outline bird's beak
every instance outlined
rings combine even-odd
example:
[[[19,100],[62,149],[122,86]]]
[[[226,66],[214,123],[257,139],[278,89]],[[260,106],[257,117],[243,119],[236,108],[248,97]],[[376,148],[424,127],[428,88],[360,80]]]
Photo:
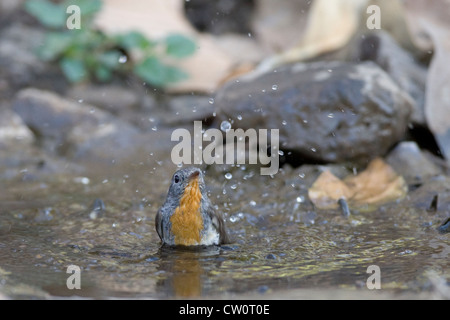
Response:
[[[189,176],[189,180],[197,179],[199,176],[200,172],[199,171],[195,171]]]

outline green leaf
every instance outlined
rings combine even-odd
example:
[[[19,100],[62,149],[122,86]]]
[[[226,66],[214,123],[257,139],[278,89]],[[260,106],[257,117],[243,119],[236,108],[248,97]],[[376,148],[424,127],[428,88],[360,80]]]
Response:
[[[187,37],[180,34],[173,34],[166,37],[165,41],[166,47],[166,51],[167,55],[177,58],[184,58],[189,56],[193,54],[196,49],[196,45],[194,41]]]
[[[106,82],[110,80],[112,76],[112,74],[111,70],[104,66],[100,65],[98,65],[95,71],[95,75],[98,80],[102,82]]]
[[[60,5],[54,4],[46,0],[26,0],[24,7],[27,12],[39,20],[40,23],[47,27],[52,28],[63,28],[66,24],[66,7]]]
[[[86,68],[82,60],[77,59],[73,58],[63,58],[60,62],[60,66],[64,74],[69,81],[73,83],[79,82],[84,79],[87,74]]]
[[[118,36],[117,39],[119,45],[128,50],[134,49],[138,49],[145,50],[149,48],[151,48],[155,46],[154,42],[146,38],[142,33],[136,31],[132,31]]]
[[[120,52],[116,51],[108,51],[101,54],[98,59],[101,65],[107,68],[111,69],[115,69],[120,66],[120,64],[119,60],[121,56]]]
[[[46,34],[43,44],[38,48],[37,53],[39,57],[45,61],[49,61],[55,59],[66,51],[68,47],[72,44],[73,39],[72,34],[68,33],[56,32]]]
[[[150,57],[135,66],[134,71],[140,78],[149,83],[156,86],[161,87],[173,82],[184,80],[188,77],[186,73],[179,69],[175,67],[163,64],[158,58],[154,57]]]

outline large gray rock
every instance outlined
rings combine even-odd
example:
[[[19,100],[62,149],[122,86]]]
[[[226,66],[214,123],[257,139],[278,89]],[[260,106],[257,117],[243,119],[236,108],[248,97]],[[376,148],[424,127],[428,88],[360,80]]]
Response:
[[[112,115],[95,107],[65,99],[53,93],[36,89],[26,89],[19,92],[13,104],[13,109],[36,135],[39,144],[48,152],[76,160],[85,159],[97,159],[110,161],[122,159],[137,148],[137,141],[140,137],[139,131],[129,124],[116,118]]]
[[[373,62],[356,63],[338,62],[318,62],[307,64],[299,63],[282,67],[276,70],[254,78],[249,77],[229,82],[217,93],[215,104],[218,108],[214,126],[219,126],[222,121],[232,121],[232,128],[280,129],[280,149],[293,151],[310,160],[327,162],[358,161],[385,154],[391,146],[402,138],[410,118],[411,110],[411,100],[385,72]]]
[[[437,163],[439,158],[436,158],[430,154],[421,150],[415,142],[411,141],[405,141],[398,144],[389,154],[386,158],[387,163],[392,166],[396,172],[404,177],[405,181],[409,184],[415,184],[422,183],[433,177],[443,174],[443,162],[440,167]]]
[[[36,146],[36,139],[34,134],[22,120],[20,116],[13,112],[10,108],[9,104],[0,105],[0,179],[9,179],[18,178],[27,180],[32,179],[37,179],[42,175],[65,172],[66,173],[75,173],[82,172],[82,167],[46,153]]]
[[[0,105],[0,149],[6,149],[12,147],[18,146],[25,147],[29,146],[33,143],[35,138],[34,135],[28,127],[24,123],[20,117],[15,113],[9,109],[6,105]]]
[[[373,61],[379,65],[383,70],[387,72],[397,85],[411,96],[413,101],[413,112],[411,116],[411,121],[422,126],[426,126],[425,112],[424,108],[425,102],[425,92],[427,77],[427,68],[418,63],[413,55],[404,49],[386,32],[379,30],[376,32],[357,36],[358,41],[352,41],[350,57],[354,61]]]

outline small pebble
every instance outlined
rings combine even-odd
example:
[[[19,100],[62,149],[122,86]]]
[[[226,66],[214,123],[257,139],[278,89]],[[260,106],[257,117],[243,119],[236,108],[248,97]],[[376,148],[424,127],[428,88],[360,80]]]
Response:
[[[276,260],[277,259],[276,255],[275,255],[271,253],[267,255],[266,255],[265,259],[269,259]]]

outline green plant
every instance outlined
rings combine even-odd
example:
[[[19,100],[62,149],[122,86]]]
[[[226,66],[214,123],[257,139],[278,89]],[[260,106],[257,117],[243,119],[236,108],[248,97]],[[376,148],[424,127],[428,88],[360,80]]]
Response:
[[[156,40],[147,39],[141,32],[133,31],[124,34],[108,35],[96,30],[93,26],[94,17],[100,10],[102,6],[101,0],[68,0],[57,3],[46,0],[27,0],[24,6],[25,10],[34,17],[44,26],[48,29],[43,44],[38,48],[37,53],[42,60],[58,62],[67,79],[74,83],[94,78],[102,82],[110,81],[114,73],[127,72],[132,72],[146,82],[155,86],[162,87],[174,82],[186,79],[188,75],[180,69],[166,62],[168,58],[181,59],[192,55],[196,49],[196,45],[191,39],[179,34],[171,34],[162,39]],[[65,11],[71,4],[80,7],[80,28],[68,30],[67,19],[71,15]],[[134,58],[130,59],[131,54]]]

